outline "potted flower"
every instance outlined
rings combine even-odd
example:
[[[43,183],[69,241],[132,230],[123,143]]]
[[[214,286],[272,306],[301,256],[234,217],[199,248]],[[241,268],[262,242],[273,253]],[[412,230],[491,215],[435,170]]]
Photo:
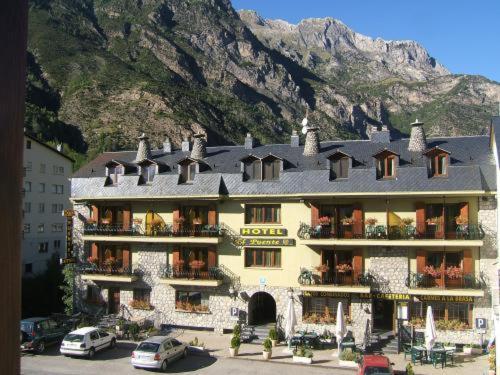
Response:
[[[205,347],[204,343],[199,341],[197,337],[194,338],[194,339],[189,342],[189,348],[193,350],[202,352],[205,351]]]
[[[350,349],[346,349],[342,351],[341,352],[339,356],[339,364],[340,366],[349,367],[357,367],[358,365],[359,357],[358,353],[354,352]]]
[[[111,218],[106,217],[101,219],[101,224],[107,225],[111,224]]]
[[[441,270],[434,268],[434,266],[430,265],[424,266],[423,273],[431,277],[435,278],[439,278],[441,275]]]
[[[437,217],[433,217],[426,219],[426,223],[429,225],[437,225],[439,223],[440,219],[440,218],[436,216]]]
[[[321,265],[316,267],[316,271],[320,272],[321,273],[325,273],[329,271],[329,266],[325,264],[323,264]]]
[[[480,345],[476,344],[466,344],[465,346],[464,344],[463,350],[464,354],[471,355],[478,355],[482,354],[482,348]]]
[[[231,339],[229,351],[230,355],[230,357],[234,357],[238,355],[238,351],[241,344],[240,336],[235,334],[234,334]]]
[[[113,257],[109,257],[104,261],[104,265],[110,272],[114,269],[117,264],[117,262],[115,258]]]
[[[91,217],[92,218],[88,218],[86,221],[87,224],[94,224],[96,223],[96,219]]]
[[[445,269],[446,276],[450,279],[458,279],[462,278],[462,270],[460,267],[454,266],[450,266]]]
[[[198,217],[197,217],[193,219],[192,224],[195,225],[201,225],[202,223],[202,219]]]
[[[460,226],[463,226],[468,224],[468,219],[460,215],[460,216],[455,217],[456,224]]]
[[[143,220],[142,218],[133,218],[133,224],[140,225],[142,224]]]
[[[97,257],[90,256],[87,258],[87,262],[93,265],[96,265],[97,266],[99,261]]]
[[[367,218],[365,221],[365,223],[369,226],[375,226],[377,224],[378,220],[379,219],[373,218]]]
[[[347,226],[349,226],[353,224],[354,223],[354,219],[351,217],[345,217],[341,219],[341,221],[342,225]]]
[[[190,262],[189,265],[193,270],[199,270],[205,266],[205,262],[201,260],[194,260]]]
[[[272,347],[276,347],[278,340],[278,334],[275,328],[271,328],[269,331],[269,338],[271,342],[272,346]]]
[[[185,261],[181,259],[175,261],[173,265],[175,272],[181,272],[184,268]]]
[[[182,225],[184,224],[186,220],[184,216],[181,216],[177,218],[174,220],[175,225],[176,224]]]
[[[492,345],[489,350],[488,363],[489,361],[489,375],[495,375],[496,373],[496,346],[494,345]]]
[[[337,272],[342,273],[347,273],[353,270],[352,266],[350,264],[346,263],[342,264],[338,264],[336,267]]]
[[[301,363],[306,364],[312,364],[313,353],[310,349],[306,349],[305,346],[302,345],[297,348],[293,350],[293,362]]]
[[[263,352],[262,352],[264,360],[269,360],[272,356],[272,346],[273,346],[271,341],[270,338],[266,338],[263,343]]]
[[[152,310],[153,308],[153,307],[148,301],[138,300],[132,300],[129,302],[129,306],[135,309],[142,310]]]
[[[414,221],[414,219],[410,217],[405,217],[401,219],[401,223],[405,226],[411,226]]]
[[[321,226],[329,226],[331,223],[331,218],[328,216],[323,216],[319,218],[318,221]]]

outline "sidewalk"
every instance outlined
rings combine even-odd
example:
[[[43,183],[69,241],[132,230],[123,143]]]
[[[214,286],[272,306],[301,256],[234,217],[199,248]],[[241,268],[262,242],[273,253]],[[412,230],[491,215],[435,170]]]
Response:
[[[414,367],[415,374],[422,375],[446,374],[461,375],[478,375],[487,374],[488,370],[488,358],[486,354],[481,356],[470,358],[466,361],[462,363],[456,363],[452,366],[450,365],[443,369],[439,367],[435,368],[430,364],[421,365],[417,363]],[[222,335],[211,332],[185,330],[181,332],[178,338],[182,341],[187,343],[197,337],[199,341],[204,343],[207,351],[211,356],[218,357],[229,357],[229,344],[232,334],[226,334]],[[338,363],[338,359],[332,356],[333,352],[332,348],[324,350],[314,350],[313,365],[311,366],[329,368],[340,368],[350,370],[346,367],[340,367]],[[262,354],[262,345],[249,343],[240,345],[239,354],[235,359],[241,359],[263,361]],[[287,345],[282,344],[272,349],[273,353],[271,362],[292,364],[292,356],[283,352]],[[404,371],[409,360],[404,360],[403,354],[395,355],[387,355],[394,364],[394,370],[400,371]],[[353,374],[357,369],[352,369]]]

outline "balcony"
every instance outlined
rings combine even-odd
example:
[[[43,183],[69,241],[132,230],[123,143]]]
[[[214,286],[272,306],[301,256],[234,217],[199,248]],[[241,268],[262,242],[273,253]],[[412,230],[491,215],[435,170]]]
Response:
[[[330,244],[340,244],[344,243],[364,245],[373,245],[377,240],[377,244],[383,246],[395,246],[408,245],[408,241],[418,241],[420,246],[437,246],[441,244],[461,246],[463,245],[474,246],[482,246],[485,233],[480,225],[465,225],[457,226],[455,230],[443,230],[444,226],[425,223],[427,224],[417,226],[409,225],[396,226],[376,225],[367,225],[363,222],[353,222],[349,225],[341,225],[336,227],[328,225],[320,225],[312,226],[301,222],[298,232],[298,236],[310,245]]]
[[[409,288],[408,293],[411,295],[436,295],[459,296],[484,297],[484,282],[479,279],[472,273],[462,273],[458,272],[455,276],[451,277],[442,272],[440,274],[433,276],[421,273],[410,273],[406,281],[406,284]]]
[[[221,268],[217,267],[209,267],[205,270],[199,268],[189,267],[172,267],[171,265],[167,265],[164,272],[160,283],[164,284],[173,285],[207,286],[212,287],[216,287],[222,285],[224,278],[224,274]]]
[[[101,224],[87,223],[84,227],[84,235],[88,240],[140,242],[144,242],[147,238],[147,242],[176,243],[182,242],[197,243],[217,243],[221,242],[222,237],[226,234],[227,230],[224,224],[210,225],[177,226],[173,224],[166,224],[144,227],[139,225],[125,226],[122,224]]]
[[[301,286],[300,289],[303,291],[326,292],[366,293],[370,293],[371,287],[375,280],[371,274],[361,274],[352,271],[344,272],[323,272],[319,274],[315,274],[313,270],[302,268],[299,276],[298,281]]]
[[[89,263],[85,263],[79,266],[79,271],[81,275],[81,280],[101,281],[130,283],[136,281],[139,277],[131,271],[130,267],[123,267],[116,265],[107,265],[104,263],[99,264]]]

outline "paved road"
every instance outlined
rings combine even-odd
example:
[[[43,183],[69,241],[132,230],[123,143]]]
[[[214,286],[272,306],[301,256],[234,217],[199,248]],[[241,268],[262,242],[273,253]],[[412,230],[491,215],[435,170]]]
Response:
[[[28,375],[55,375],[92,374],[147,375],[151,373],[144,370],[136,370],[131,366],[129,361],[131,351],[135,348],[135,344],[122,342],[114,349],[98,352],[93,360],[73,358],[68,358],[60,355],[57,347],[48,348],[44,355],[23,354],[21,358],[21,374]],[[166,373],[187,374],[200,374],[215,375],[228,374],[275,375],[280,372],[290,375],[315,374],[354,375],[354,371],[336,369],[276,363],[241,359],[219,358],[207,356],[191,355],[186,359],[182,359],[170,365]]]

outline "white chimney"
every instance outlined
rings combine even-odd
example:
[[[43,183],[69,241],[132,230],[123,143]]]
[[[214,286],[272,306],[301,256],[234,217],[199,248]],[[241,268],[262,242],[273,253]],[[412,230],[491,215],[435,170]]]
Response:
[[[189,137],[185,137],[182,142],[181,146],[181,150],[184,152],[189,152],[190,150],[190,144]]]
[[[300,143],[300,139],[298,134],[297,131],[298,130],[293,130],[292,132],[290,144],[291,144],[291,147],[299,147]]]
[[[163,143],[163,152],[166,153],[171,153],[172,151],[172,145],[170,140],[167,136],[165,140]]]
[[[254,145],[254,140],[251,134],[252,133],[247,133],[246,138],[245,136],[244,148],[247,149],[253,149]]]

